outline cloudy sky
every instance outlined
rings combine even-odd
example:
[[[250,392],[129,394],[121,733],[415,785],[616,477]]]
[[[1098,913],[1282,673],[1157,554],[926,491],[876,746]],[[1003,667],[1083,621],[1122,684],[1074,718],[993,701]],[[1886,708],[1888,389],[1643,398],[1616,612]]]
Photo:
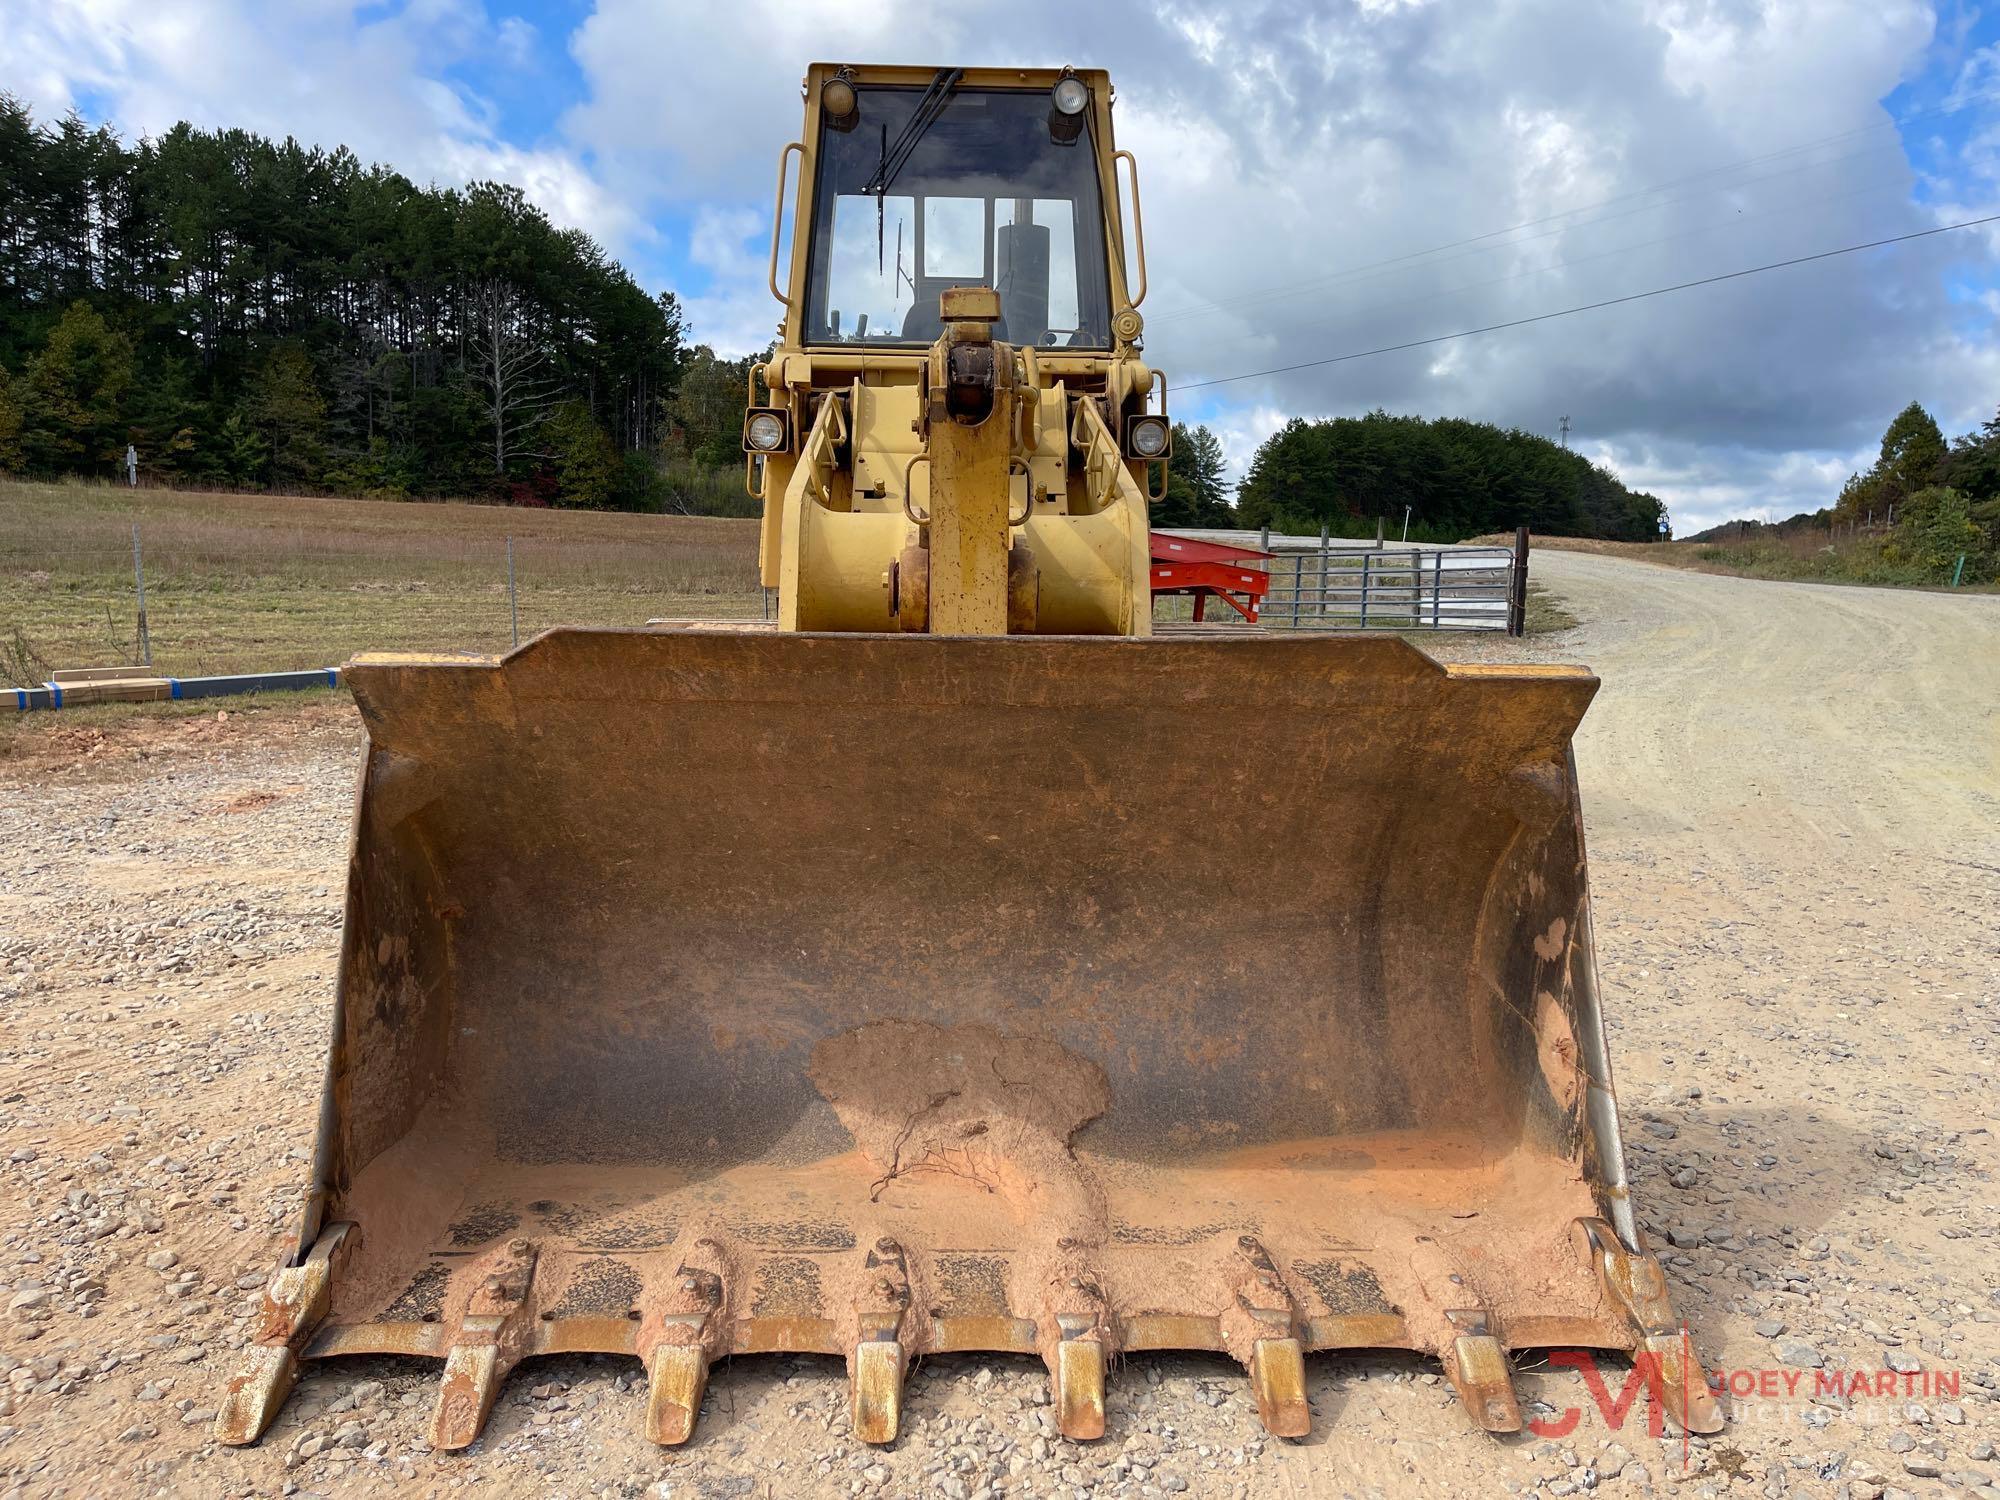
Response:
[[[798,76],[810,60],[1104,66],[1116,80],[1118,142],[1140,155],[1149,250],[1148,357],[1172,374],[1176,414],[1217,428],[1237,466],[1285,416],[1391,411],[1470,416],[1554,435],[1567,414],[1575,444],[1667,499],[1683,533],[1732,515],[1782,515],[1828,502],[1904,402],[1920,399],[1953,434],[2000,407],[2000,226],[1991,225],[1512,330],[1275,376],[1229,377],[1417,340],[2000,211],[2000,15],[1957,0],[1349,0],[1338,3],[891,3],[887,0],[373,0],[0,0],[0,85],[51,115],[71,107],[137,135],[186,119],[347,146],[425,181],[515,181],[558,219],[590,229],[648,286],[681,295],[695,336],[734,353],[764,344],[777,312],[763,286],[775,155],[799,124]]]

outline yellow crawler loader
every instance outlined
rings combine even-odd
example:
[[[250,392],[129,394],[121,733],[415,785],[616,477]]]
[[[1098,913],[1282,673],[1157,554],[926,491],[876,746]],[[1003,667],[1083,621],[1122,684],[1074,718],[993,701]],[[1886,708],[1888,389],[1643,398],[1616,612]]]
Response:
[[[1042,1359],[1064,1435],[1102,1435],[1107,1375],[1141,1350],[1218,1350],[1242,1364],[1271,1433],[1307,1432],[1306,1354],[1404,1348],[1437,1359],[1478,1427],[1518,1428],[1509,1351],[1561,1345],[1630,1351],[1682,1426],[1713,1431],[1719,1417],[1630,1208],[1598,998],[1571,737],[1597,684],[1581,667],[1440,665],[1395,638],[1152,631],[1146,502],[1170,455],[1164,380],[1140,356],[1145,270],[1135,163],[1112,145],[1112,84],[1101,71],[815,66],[806,74],[804,136],[782,155],[770,270],[782,340],[753,374],[743,438],[777,628],[555,629],[503,657],[364,655],[346,670],[370,735],[356,812],[330,1059],[304,1223],[216,1418],[221,1442],[251,1443],[272,1423],[304,1359],[395,1353],[443,1362],[431,1443],[469,1446],[518,1361],[577,1350],[634,1356],[650,1378],[645,1430],[662,1444],[690,1438],[714,1360],[784,1350],[843,1358],[858,1438],[892,1442],[911,1360],[954,1350]],[[787,182],[795,180],[788,273],[778,279]]]

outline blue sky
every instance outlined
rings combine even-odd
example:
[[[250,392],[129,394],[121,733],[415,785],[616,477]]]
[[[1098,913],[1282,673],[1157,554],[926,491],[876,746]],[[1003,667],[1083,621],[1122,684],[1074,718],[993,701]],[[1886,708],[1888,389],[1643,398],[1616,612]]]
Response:
[[[2000,196],[2000,11],[1926,0],[1491,0],[1369,0],[1076,6],[1061,0],[855,7],[832,0],[740,0],[729,7],[664,0],[379,0],[359,6],[334,0],[0,0],[8,14],[0,83],[48,114],[72,106],[135,134],[186,119],[347,146],[422,179],[515,181],[559,220],[588,228],[648,286],[680,294],[694,335],[731,352],[763,344],[777,311],[763,287],[775,155],[798,126],[798,75],[810,60],[1072,63],[1109,67],[1119,88],[1118,134],[1142,159],[1153,288],[1147,302],[1148,354],[1184,392],[1175,414],[1216,426],[1238,468],[1284,418],[1384,409],[1480,418],[1549,433],[1567,412],[1577,445],[1667,499],[1683,531],[1732,515],[1779,515],[1827,503],[1904,402],[1920,399],[1955,433],[2000,407],[1996,234],[1980,229],[1450,344],[1196,390],[1190,384],[1516,318],[1992,212]]]

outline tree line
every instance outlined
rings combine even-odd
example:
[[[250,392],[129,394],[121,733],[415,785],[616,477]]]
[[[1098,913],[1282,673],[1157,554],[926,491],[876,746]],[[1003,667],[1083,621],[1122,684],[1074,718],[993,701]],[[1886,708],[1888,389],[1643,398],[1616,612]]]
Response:
[[[1627,488],[1613,472],[1536,434],[1463,419],[1394,415],[1378,410],[1362,416],[1310,421],[1296,417],[1259,446],[1237,491],[1236,506],[1242,525],[1308,532],[1327,526],[1335,536],[1373,535],[1378,516],[1400,537],[1406,506],[1413,540],[1452,541],[1526,525],[1537,533],[1651,542],[1669,535],[1666,505],[1656,497]]]
[[[494,495],[547,503],[640,508],[727,508],[735,465],[743,366],[688,343],[674,294],[649,295],[583,231],[557,227],[515,188],[489,183],[440,190],[353,156],[236,130],[204,131],[185,124],[132,144],[73,115],[45,126],[16,99],[0,95],[0,472],[119,474],[129,443],[150,480],[393,495]],[[727,417],[709,409],[723,387],[737,393]]]
[[[1932,581],[1989,579],[2000,573],[2000,412],[1977,429],[1947,442],[1938,421],[1920,403],[1912,401],[1885,428],[1874,464],[1849,476],[1833,504],[1775,522],[1731,521],[1689,539],[1707,541],[1822,533],[1866,538],[1888,564],[1906,566]]]

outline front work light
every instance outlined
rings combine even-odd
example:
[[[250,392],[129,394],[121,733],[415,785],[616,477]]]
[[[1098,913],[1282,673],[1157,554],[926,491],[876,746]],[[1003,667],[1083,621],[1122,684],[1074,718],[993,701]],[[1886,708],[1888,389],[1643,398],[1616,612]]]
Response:
[[[823,84],[821,100],[822,112],[836,128],[843,128],[852,124],[858,101],[854,86],[846,77],[837,75]]]
[[[744,434],[745,447],[751,451],[772,452],[785,447],[786,424],[782,415],[773,411],[752,412],[746,419]]]
[[[1127,435],[1128,449],[1133,456],[1147,460],[1156,460],[1167,456],[1170,443],[1170,430],[1166,421],[1158,417],[1137,418],[1129,424]]]
[[[1088,105],[1089,90],[1082,80],[1074,76],[1065,76],[1057,81],[1052,90],[1052,104],[1057,113],[1066,116],[1080,115]]]

